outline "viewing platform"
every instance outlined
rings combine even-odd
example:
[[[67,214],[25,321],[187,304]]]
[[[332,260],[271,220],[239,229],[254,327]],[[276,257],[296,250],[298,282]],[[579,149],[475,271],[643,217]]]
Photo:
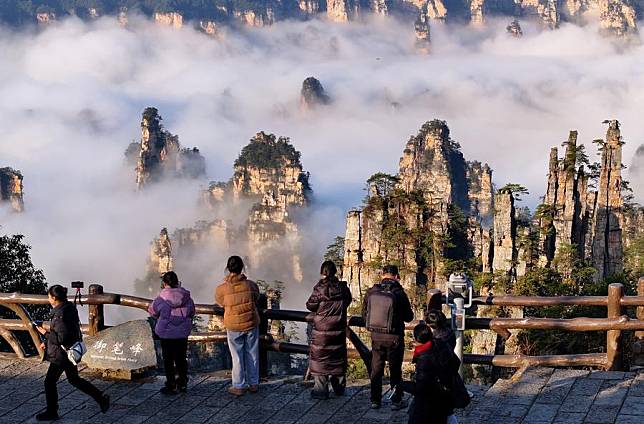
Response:
[[[407,423],[407,410],[391,412],[387,394],[383,392],[383,407],[378,410],[370,410],[368,381],[349,382],[346,395],[322,401],[310,399],[310,383],[302,383],[302,377],[275,378],[261,384],[259,393],[234,397],[225,390],[231,382],[225,372],[192,375],[187,394],[170,397],[158,393],[164,382],[164,377],[152,377],[137,382],[109,381],[82,374],[112,397],[112,406],[107,414],[101,414],[95,402],[76,390],[63,379],[59,383],[61,423],[116,423],[123,424],[160,423],[311,424],[368,424]],[[469,408],[456,412],[460,423],[468,424],[485,423],[504,424],[585,423],[644,424],[644,372],[591,371],[547,368],[532,368],[507,380],[499,380],[489,389],[482,386],[468,386],[475,394]],[[33,416],[45,406],[43,382],[48,364],[32,360],[0,360],[0,423],[36,422]]]

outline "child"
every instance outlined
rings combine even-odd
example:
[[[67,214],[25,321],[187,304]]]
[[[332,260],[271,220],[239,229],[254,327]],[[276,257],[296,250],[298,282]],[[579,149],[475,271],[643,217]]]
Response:
[[[155,332],[160,338],[166,378],[166,385],[160,390],[162,394],[169,395],[177,394],[177,390],[186,393],[188,379],[187,372],[187,361],[186,357],[188,337],[192,328],[192,319],[195,314],[195,306],[189,292],[181,287],[176,273],[169,271],[162,275],[162,289],[159,296],[153,301],[148,310],[150,314],[157,319]],[[175,366],[179,378],[175,380]]]
[[[433,339],[432,330],[424,323],[420,323],[414,329],[414,338],[417,344],[414,353],[412,362],[416,365],[415,381],[404,381],[400,384],[399,388],[414,395],[414,399],[409,409],[409,417],[408,424],[446,424],[453,414],[453,400],[446,388],[450,386],[452,377],[457,373],[460,363],[459,358],[442,343],[436,343]]]

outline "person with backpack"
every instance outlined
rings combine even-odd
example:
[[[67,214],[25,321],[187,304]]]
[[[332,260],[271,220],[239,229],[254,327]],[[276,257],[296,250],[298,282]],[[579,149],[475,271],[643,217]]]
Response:
[[[166,385],[159,390],[163,395],[174,395],[178,392],[186,393],[187,389],[188,377],[187,371],[188,367],[186,356],[187,352],[188,337],[192,329],[192,320],[195,315],[195,305],[189,291],[181,287],[177,274],[171,270],[163,274],[160,294],[149,306],[148,311],[157,321],[155,327],[155,332],[160,339],[166,377]],[[174,375],[178,372],[178,378]]]
[[[309,367],[310,372],[314,379],[314,387],[310,396],[315,399],[327,399],[329,377],[334,393],[338,396],[343,395],[346,384],[347,354],[346,334],[347,322],[347,309],[352,300],[351,294],[346,282],[340,280],[336,277],[337,269],[333,261],[322,262],[320,273],[322,278],[315,286],[306,304],[307,309],[314,313],[310,350]]]
[[[402,379],[402,365],[404,357],[404,340],[405,322],[412,322],[414,315],[408,297],[399,282],[399,276],[398,267],[394,265],[386,265],[383,269],[382,281],[376,284],[366,292],[363,305],[363,314],[367,330],[371,333],[372,347],[371,392],[371,408],[376,409],[381,407],[382,387],[382,380],[386,361],[389,365],[390,377],[390,385],[394,392],[391,398],[391,410],[398,410],[408,406],[403,399],[403,392],[395,388]]]
[[[466,407],[470,401],[469,395],[461,378],[458,373],[460,361],[453,351],[444,343],[437,343],[429,326],[424,323],[420,323],[414,327],[414,338],[417,345],[415,349],[412,361],[415,365],[415,381],[402,381],[398,387],[402,391],[411,393],[414,397],[409,409],[409,417],[408,424],[444,424],[457,422],[453,411],[455,407]]]
[[[247,391],[253,393],[257,392],[259,387],[259,325],[260,319],[257,306],[260,296],[259,288],[256,283],[250,280],[243,274],[244,264],[240,256],[231,256],[227,262],[227,269],[229,273],[224,280],[216,289],[215,297],[216,303],[224,308],[224,326],[227,332],[227,338],[232,360],[232,385],[228,388],[228,392],[236,396],[241,396]]]
[[[67,352],[78,342],[82,341],[82,336],[77,308],[74,304],[67,299],[67,289],[60,285],[52,285],[48,291],[48,300],[53,309],[50,314],[50,326],[48,331],[39,325],[35,325],[35,329],[42,335],[46,335],[46,342],[40,345],[45,349],[45,358],[50,364],[44,381],[46,402],[46,410],[36,415],[36,421],[51,421],[58,420],[58,399],[57,382],[64,371],[70,384],[93,398],[98,404],[102,413],[106,413],[110,406],[110,398],[89,382],[79,376],[77,365],[71,362]]]

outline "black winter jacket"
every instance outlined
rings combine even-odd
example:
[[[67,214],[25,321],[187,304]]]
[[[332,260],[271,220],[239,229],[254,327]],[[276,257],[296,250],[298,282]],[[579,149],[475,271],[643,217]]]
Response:
[[[306,304],[307,308],[314,313],[309,362],[310,371],[312,375],[326,376],[331,375],[345,375],[347,366],[346,329],[347,325],[347,309],[352,300],[351,294],[346,282],[340,281],[334,276],[321,280],[316,284],[311,295]]]
[[[411,322],[414,318],[414,314],[408,297],[403,288],[398,281],[390,279],[385,279],[367,290],[363,304],[362,316],[366,320],[370,296],[376,291],[380,290],[380,287],[387,286],[391,287],[391,291],[395,297],[393,317],[394,329],[393,335],[400,337],[404,337],[405,326],[405,322]],[[392,337],[392,335],[377,333],[371,333],[372,339],[385,340]]]
[[[50,316],[50,329],[47,335],[47,342],[46,359],[50,362],[61,366],[68,361],[67,354],[62,347],[69,348],[77,342],[81,340],[80,322],[76,306],[71,301],[67,301],[52,309]]]
[[[403,390],[414,395],[414,399],[409,409],[409,424],[445,424],[448,416],[453,414],[453,403],[450,396],[444,387],[450,387],[453,374],[458,373],[460,362],[458,358],[445,343],[432,341],[416,348],[412,362],[416,364],[415,381],[403,381],[399,387]]]

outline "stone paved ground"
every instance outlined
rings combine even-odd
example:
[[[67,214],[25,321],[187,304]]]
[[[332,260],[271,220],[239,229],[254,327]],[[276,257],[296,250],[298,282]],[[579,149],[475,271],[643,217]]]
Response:
[[[101,414],[95,403],[62,380],[59,385],[61,423],[111,423],[128,424],[151,423],[254,423],[284,424],[407,423],[406,411],[391,412],[385,395],[384,407],[377,411],[369,409],[369,389],[364,381],[351,383],[345,396],[324,401],[314,401],[309,396],[310,385],[301,383],[299,378],[281,379],[262,384],[259,393],[235,398],[226,391],[230,381],[219,373],[194,375],[191,379],[187,395],[165,397],[158,392],[165,380],[153,377],[140,382],[113,382],[85,376],[112,397],[112,407],[107,414]],[[466,410],[459,413],[459,422],[470,424],[491,422],[495,424],[524,423],[633,423],[644,424],[644,374],[593,372],[542,368],[527,371],[521,377],[499,381],[487,391],[472,387],[476,394],[474,402]],[[36,362],[0,360],[0,423],[34,422],[33,417],[44,405],[43,381],[48,364]]]

